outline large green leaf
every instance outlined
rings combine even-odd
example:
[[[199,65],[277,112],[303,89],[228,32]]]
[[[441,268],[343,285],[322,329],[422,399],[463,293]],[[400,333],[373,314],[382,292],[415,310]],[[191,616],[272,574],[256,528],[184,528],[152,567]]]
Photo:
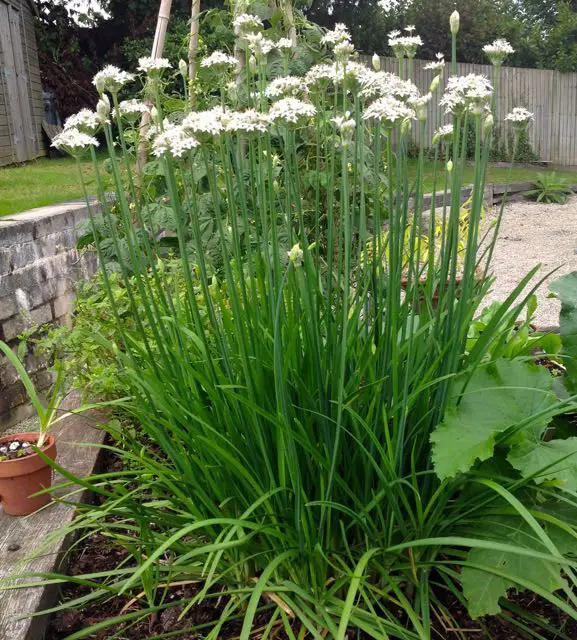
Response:
[[[505,551],[476,548],[469,552],[467,562],[488,568],[484,570],[466,566],[462,568],[461,577],[463,592],[467,600],[469,612],[473,618],[500,613],[499,599],[506,596],[508,590],[518,585],[514,578],[537,585],[550,593],[563,587],[559,565],[537,558],[532,558]],[[541,553],[547,552],[523,518],[516,516],[494,516],[484,522],[483,528],[488,538],[527,549],[533,549]],[[489,573],[493,569],[508,574],[511,578]]]
[[[445,479],[470,470],[477,460],[487,460],[492,456],[497,435],[555,405],[557,401],[552,389],[553,379],[546,370],[522,361],[510,360],[498,360],[475,372],[458,405],[449,410],[445,419],[430,436],[433,447],[432,456],[435,470],[440,479]],[[540,435],[551,419],[550,414],[535,419],[528,425],[534,433]]]
[[[577,392],[577,272],[573,272],[560,278],[551,284],[549,289],[559,297],[562,303],[559,322],[560,326],[560,331],[563,347],[562,353],[565,357],[564,363],[566,368],[565,382],[568,389],[573,393]]]
[[[520,471],[524,477],[534,476],[535,482],[539,484],[545,481],[553,482],[557,487],[573,492],[577,492],[577,437],[573,437],[563,440],[553,440],[549,442],[537,441],[527,441],[513,447],[508,456],[508,460],[514,468]]]

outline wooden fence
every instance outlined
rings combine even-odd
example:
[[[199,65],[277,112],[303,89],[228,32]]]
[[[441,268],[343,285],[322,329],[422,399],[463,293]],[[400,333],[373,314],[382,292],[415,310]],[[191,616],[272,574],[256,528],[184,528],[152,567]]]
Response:
[[[569,166],[577,166],[577,73],[561,73],[556,71],[506,67],[502,67],[497,113],[500,121],[516,106],[524,106],[535,114],[535,121],[529,128],[529,138],[533,148],[542,161]],[[415,60],[414,82],[422,92],[426,93],[433,78],[433,72],[423,69],[429,61]],[[458,63],[458,75],[465,75],[470,73],[481,74],[493,79],[493,68],[489,65]],[[380,59],[383,71],[398,73],[398,63],[396,59],[384,57]],[[427,140],[431,140],[433,127],[433,108],[430,104],[427,125]],[[445,69],[445,82],[449,75],[450,63]],[[366,57],[366,62],[370,64],[370,59]],[[449,121],[444,117],[443,123]]]

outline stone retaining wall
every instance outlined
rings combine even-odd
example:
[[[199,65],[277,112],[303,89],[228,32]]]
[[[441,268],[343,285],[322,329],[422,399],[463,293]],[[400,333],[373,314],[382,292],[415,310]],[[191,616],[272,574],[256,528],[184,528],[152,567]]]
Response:
[[[77,225],[88,218],[87,206],[82,201],[40,208],[6,217],[0,217],[0,338],[17,350],[18,336],[29,328],[54,322],[63,323],[68,320],[75,282],[93,276],[97,263],[95,256],[85,252],[81,254],[76,250]],[[0,356],[0,430],[26,417],[31,413],[23,386],[5,356]],[[26,358],[25,364],[39,389],[44,390],[49,386],[51,379],[47,364],[31,353]]]

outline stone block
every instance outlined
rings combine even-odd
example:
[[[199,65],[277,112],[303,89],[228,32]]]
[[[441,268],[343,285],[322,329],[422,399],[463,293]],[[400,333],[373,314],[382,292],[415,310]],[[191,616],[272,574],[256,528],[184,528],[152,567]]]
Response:
[[[72,309],[74,296],[72,292],[61,296],[53,300],[53,311],[54,309],[53,317],[56,319],[60,318],[69,314]]]
[[[2,354],[2,356],[0,359],[0,389],[5,389],[10,387],[17,383],[19,378],[18,373],[6,356]],[[16,351],[16,347],[12,350]]]
[[[0,248],[0,277],[4,276],[9,274],[12,269],[11,264],[11,254],[10,249]]]
[[[34,263],[40,256],[38,247],[36,241],[31,241],[13,246],[11,252],[11,261],[13,270],[19,269]]]
[[[49,303],[47,303],[35,309],[30,312],[30,317],[35,325],[41,326],[48,323],[53,319],[52,310],[52,305]]]
[[[8,295],[0,298],[0,321],[6,320],[16,314],[18,310],[17,304],[14,295]]]
[[[8,342],[16,338],[32,325],[30,324],[22,313],[18,313],[1,324],[0,338],[4,341]]]
[[[18,382],[0,391],[0,415],[7,413],[13,408],[25,403],[27,400],[27,394],[23,384]]]
[[[74,240],[69,229],[67,229],[62,231],[46,235],[36,240],[37,247],[39,252],[42,257],[49,257],[65,251],[74,246]]]
[[[10,248],[17,245],[34,240],[34,221],[18,220],[10,218],[0,218],[0,248]]]

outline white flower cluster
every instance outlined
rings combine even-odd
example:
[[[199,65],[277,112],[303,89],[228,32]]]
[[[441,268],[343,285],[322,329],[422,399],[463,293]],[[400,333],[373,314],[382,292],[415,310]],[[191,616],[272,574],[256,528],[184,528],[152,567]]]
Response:
[[[436,56],[437,60],[431,62],[424,66],[424,70],[430,70],[437,74],[441,73],[445,67],[444,53],[437,53]]]
[[[432,141],[433,145],[442,140],[447,140],[453,137],[454,131],[453,124],[448,124],[442,126],[434,133]]]
[[[276,43],[268,38],[264,37],[262,33],[258,32],[259,33],[248,33],[243,36],[243,39],[247,42],[249,50],[256,56],[265,56],[276,48]]]
[[[157,58],[149,56],[144,57],[140,57],[138,61],[139,63],[138,70],[142,71],[148,74],[152,74],[161,73],[163,70],[172,68],[169,60],[165,58]]]
[[[418,97],[410,100],[409,104],[414,110],[419,121],[424,121],[427,117],[427,104],[431,101],[432,97],[432,93],[428,93],[423,96]]]
[[[485,76],[473,74],[465,76],[456,76],[449,79],[447,86],[447,91],[439,103],[445,107],[446,113],[459,114],[467,112],[480,115],[487,110],[493,93],[493,89],[491,84]]]
[[[215,136],[225,131],[228,122],[230,118],[229,111],[219,106],[208,110],[193,112],[187,115],[183,120],[182,125],[186,130],[198,135],[205,136]]]
[[[201,67],[206,68],[217,66],[223,66],[230,65],[234,66],[238,63],[235,57],[221,51],[216,51],[201,61]]]
[[[101,123],[100,117],[94,112],[88,109],[82,109],[77,113],[67,118],[64,124],[64,130],[73,128],[83,133],[92,134],[97,130]]]
[[[119,111],[122,116],[131,117],[137,117],[145,113],[150,111],[149,107],[143,102],[139,100],[135,99],[131,99],[119,102]]]
[[[484,46],[483,50],[494,65],[500,65],[507,56],[514,53],[514,49],[509,43],[509,42],[503,39],[497,39],[492,43]]]
[[[257,16],[250,14],[244,13],[239,15],[234,19],[233,24],[234,31],[237,36],[248,31],[252,31],[258,28],[263,27],[263,23],[261,19]]]
[[[99,145],[98,141],[94,137],[82,132],[75,128],[71,127],[63,130],[63,131],[55,136],[51,146],[64,151],[73,155],[91,146],[98,147]]]
[[[346,41],[349,42],[351,41],[351,36],[349,31],[345,24],[341,23],[337,23],[332,31],[328,31],[321,40],[321,44],[324,44],[334,46]]]
[[[534,120],[534,114],[523,107],[516,107],[505,117],[505,121],[509,121],[516,125],[524,125]]]
[[[102,70],[95,74],[93,79],[93,83],[100,95],[107,90],[111,93],[117,93],[126,84],[132,81],[135,76],[128,72],[124,71],[113,65],[107,65]]]
[[[336,44],[333,49],[334,53],[336,59],[342,62],[346,62],[351,57],[355,50],[353,44],[349,41],[345,40]]]
[[[412,58],[416,55],[417,49],[418,47],[423,45],[423,42],[420,36],[416,35],[402,36],[399,31],[393,31],[389,33],[388,44],[393,50],[396,57],[401,58],[405,56]]]
[[[384,123],[388,126],[393,126],[405,120],[415,119],[416,115],[414,110],[408,106],[402,101],[392,96],[387,96],[378,99],[367,107],[363,115],[364,120],[374,119]]]
[[[173,126],[161,132],[153,139],[152,151],[155,156],[159,157],[167,153],[169,153],[175,157],[180,158],[188,151],[197,147],[199,144],[198,140],[188,133],[183,126]]]
[[[297,124],[300,119],[314,117],[317,111],[314,105],[304,102],[295,98],[287,97],[276,102],[272,105],[269,113],[269,117],[272,122],[281,122]]]
[[[286,76],[273,79],[266,88],[265,94],[268,98],[272,99],[289,96],[297,97],[307,92],[307,87],[303,79],[304,78],[293,76]]]
[[[268,115],[253,109],[248,109],[239,113],[235,111],[230,113],[230,118],[226,125],[226,131],[234,133],[242,133],[246,134],[253,133],[264,133],[268,130],[270,123],[270,119]]]
[[[284,38],[284,37],[279,39],[276,43],[276,48],[282,51],[283,50],[292,50],[293,48],[293,43],[291,39],[289,38]]]
[[[329,64],[321,64],[313,66],[307,73],[304,79],[307,86],[312,87],[326,83],[332,83],[336,85],[343,83],[345,76],[348,82],[356,82],[360,83],[365,76],[369,73],[373,73],[370,69],[363,64],[354,61],[350,61],[345,65],[337,63]]]
[[[360,96],[370,99],[392,95],[398,99],[415,100],[420,96],[418,88],[410,81],[403,80],[394,74],[386,72],[376,72],[366,69],[366,72],[360,77],[359,82],[361,87]]]

